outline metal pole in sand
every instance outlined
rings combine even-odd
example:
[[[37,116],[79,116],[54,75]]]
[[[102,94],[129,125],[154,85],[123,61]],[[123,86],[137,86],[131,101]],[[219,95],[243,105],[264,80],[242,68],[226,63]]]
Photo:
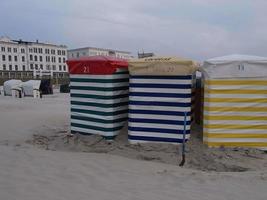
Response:
[[[182,151],[182,160],[179,165],[179,166],[183,166],[185,163],[185,149],[186,135],[186,123],[187,119],[186,121],[187,117],[187,112],[184,112],[184,125],[183,136]]]

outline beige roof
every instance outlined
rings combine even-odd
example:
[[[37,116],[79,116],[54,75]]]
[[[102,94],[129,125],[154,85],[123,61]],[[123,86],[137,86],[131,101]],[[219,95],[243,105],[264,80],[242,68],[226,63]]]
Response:
[[[131,75],[189,75],[194,73],[197,69],[197,65],[194,61],[187,59],[172,57],[148,57],[150,58],[135,59],[129,60],[129,70]]]

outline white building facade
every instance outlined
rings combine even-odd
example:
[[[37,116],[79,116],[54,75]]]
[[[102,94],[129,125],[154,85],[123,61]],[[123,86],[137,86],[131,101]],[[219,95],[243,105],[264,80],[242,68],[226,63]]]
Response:
[[[101,56],[99,55],[106,56],[112,56],[118,58],[128,59],[132,58],[131,53],[132,52],[114,50],[110,49],[99,48],[91,47],[87,47],[83,48],[80,48],[68,50],[68,59],[73,59],[82,57],[93,56]]]
[[[18,76],[26,76],[26,77],[30,75],[35,77],[50,76],[63,77],[68,73],[68,69],[66,64],[67,56],[67,46],[63,45],[57,45],[45,43],[35,42],[31,42],[19,40],[12,40],[7,37],[2,37],[0,40],[0,76],[4,77],[11,76],[8,78],[21,78]]]

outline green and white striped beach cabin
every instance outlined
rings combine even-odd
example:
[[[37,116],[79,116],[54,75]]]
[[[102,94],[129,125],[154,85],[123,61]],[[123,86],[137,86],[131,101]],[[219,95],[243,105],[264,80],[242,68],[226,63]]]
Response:
[[[127,121],[128,117],[128,96],[129,80],[128,65],[127,61],[104,56],[95,56],[80,59],[67,61],[70,73],[71,117],[71,133],[78,133],[87,135],[96,134],[101,135],[107,139],[113,139],[121,130]]]

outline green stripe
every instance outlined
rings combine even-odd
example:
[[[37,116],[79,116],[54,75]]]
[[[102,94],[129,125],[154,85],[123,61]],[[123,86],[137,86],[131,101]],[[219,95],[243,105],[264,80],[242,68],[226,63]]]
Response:
[[[124,110],[117,111],[111,112],[103,112],[99,111],[87,110],[79,109],[71,108],[71,112],[75,112],[89,114],[104,116],[113,116],[123,114],[128,113],[128,109]]]
[[[96,135],[94,134],[88,133],[80,131],[72,130],[71,131],[72,134],[77,134],[78,133],[82,135]],[[117,135],[113,135],[115,136],[102,136],[104,139],[109,140],[114,140]]]
[[[114,75],[121,74],[129,74],[129,71],[125,70],[123,71],[122,71],[114,73]]]
[[[110,124],[123,122],[128,120],[127,116],[126,118],[121,118],[112,120],[108,120],[93,118],[89,117],[77,116],[71,115],[71,119],[73,119],[87,121],[101,123],[106,124]]]
[[[129,88],[129,86],[115,87],[109,87],[111,88],[103,87],[99,87],[83,86],[70,86],[70,89],[81,90],[86,90],[101,91],[115,91],[124,90],[128,90]]]
[[[124,102],[117,103],[111,104],[94,103],[88,102],[72,101],[71,101],[71,105],[76,105],[89,106],[103,108],[114,108],[123,106],[127,106],[128,105],[128,101]]]
[[[82,78],[70,78],[70,82],[84,82],[99,83],[116,83],[125,82],[129,82],[129,78],[117,79],[98,79]]]
[[[106,128],[94,126],[86,125],[75,123],[71,123],[71,126],[75,127],[88,129],[100,131],[107,132],[118,131],[122,129],[124,127],[122,126],[111,128]]]
[[[109,96],[98,95],[84,94],[75,94],[71,93],[71,97],[87,98],[98,99],[104,99],[108,100],[113,99],[125,98],[129,96],[128,94],[117,95]]]

